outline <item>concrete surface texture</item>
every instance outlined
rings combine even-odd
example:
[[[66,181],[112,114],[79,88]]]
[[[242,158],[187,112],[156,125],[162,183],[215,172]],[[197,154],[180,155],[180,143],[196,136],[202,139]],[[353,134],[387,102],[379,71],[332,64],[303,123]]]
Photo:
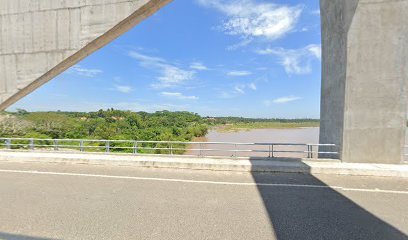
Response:
[[[288,159],[282,158],[267,159],[261,158],[231,158],[227,159],[219,158],[212,158],[171,156],[138,155],[138,156],[123,154],[67,153],[35,152],[30,152],[0,151],[0,161],[27,163],[70,163],[96,165],[140,167],[145,168],[161,168],[184,169],[241,172],[269,172],[292,173],[315,174],[324,174],[358,176],[374,176],[391,177],[408,178],[408,164],[383,164],[361,163],[343,163],[337,160],[297,159],[292,158]]]
[[[0,162],[0,239],[176,239],[241,239],[274,240],[359,239],[382,240],[386,239],[401,240],[408,238],[408,191],[407,179],[321,175],[241,173],[202,171],[152,169],[112,166],[98,166],[66,164],[12,163]]]
[[[408,53],[408,0],[390,1],[366,0],[321,0],[323,72],[322,79],[321,122],[320,143],[333,143],[339,145],[342,160],[346,162],[401,163],[403,158],[403,147],[405,143],[405,137],[407,109]]]
[[[42,0],[0,0],[0,111],[4,109],[48,81],[113,40],[161,8],[172,0]]]

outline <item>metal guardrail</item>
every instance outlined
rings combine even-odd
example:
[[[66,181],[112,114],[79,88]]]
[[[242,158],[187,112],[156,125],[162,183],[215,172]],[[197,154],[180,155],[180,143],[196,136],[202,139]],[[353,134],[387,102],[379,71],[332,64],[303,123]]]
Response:
[[[123,140],[100,140],[78,139],[48,139],[26,138],[0,138],[0,148],[7,149],[24,149],[28,150],[43,149],[50,149],[54,151],[61,151],[61,149],[68,149],[83,152],[102,152],[111,153],[115,152],[128,153],[136,155],[141,154],[148,154],[183,155],[187,150],[190,152],[198,152],[192,156],[209,157],[221,157],[221,155],[213,155],[210,153],[223,152],[232,153],[232,157],[239,157],[238,153],[264,153],[270,158],[274,158],[279,153],[294,153],[307,155],[307,158],[313,158],[320,154],[324,154],[335,158],[339,155],[337,151],[331,151],[319,152],[319,147],[323,147],[333,149],[337,148],[335,144],[311,144],[289,143],[248,143],[226,142],[192,142],[170,141],[145,141]],[[297,147],[293,150],[281,149],[279,148]],[[253,148],[250,149],[242,149],[244,146]],[[221,145],[227,148],[215,148]],[[254,149],[255,145],[258,149]],[[210,145],[210,148],[205,147]],[[189,148],[186,146],[192,146]]]

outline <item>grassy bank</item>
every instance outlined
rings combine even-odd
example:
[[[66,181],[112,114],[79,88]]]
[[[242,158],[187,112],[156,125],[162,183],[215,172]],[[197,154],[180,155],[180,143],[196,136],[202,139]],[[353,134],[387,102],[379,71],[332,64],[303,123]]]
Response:
[[[251,123],[237,123],[222,125],[220,125],[216,128],[221,131],[238,131],[242,130],[261,129],[283,129],[298,128],[319,127],[319,123],[317,122],[307,122],[293,123],[271,122],[253,122]]]
[[[211,125],[216,129],[220,131],[238,131],[256,129],[281,129],[300,128],[319,127],[320,123],[318,119],[260,119],[228,117],[223,118],[215,118],[213,123],[209,125]]]
[[[229,130],[233,130],[254,129],[259,129],[278,128],[298,128],[315,127],[319,127],[319,123],[315,122],[310,122],[294,123],[290,123],[270,122],[255,122],[253,123],[238,123],[229,125],[225,125],[224,124],[223,129],[227,131]]]

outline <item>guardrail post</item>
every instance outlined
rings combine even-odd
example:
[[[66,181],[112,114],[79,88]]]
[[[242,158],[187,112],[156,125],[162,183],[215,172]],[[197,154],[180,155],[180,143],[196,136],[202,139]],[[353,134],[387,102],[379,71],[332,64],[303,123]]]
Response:
[[[310,145],[310,158],[313,158],[313,147],[314,146]]]
[[[271,157],[274,158],[274,145],[271,145]]]
[[[138,153],[138,142],[136,141],[134,141],[133,146],[133,152],[136,156]]]
[[[310,159],[313,158],[313,146],[311,145],[307,145],[308,158]]]
[[[173,155],[173,146],[171,142],[170,145],[170,154]]]
[[[105,150],[108,154],[110,151],[110,141],[106,141],[105,146]]]
[[[54,139],[54,150],[57,151],[59,150],[58,144],[58,140]]]
[[[32,150],[34,150],[34,140],[32,137],[29,141],[29,148]]]
[[[80,150],[82,153],[84,149],[83,146],[83,142],[84,144],[83,140],[80,140]]]
[[[6,148],[7,149],[11,149],[11,139],[7,139],[5,140]]]
[[[237,144],[234,145],[234,151],[235,149],[234,153],[234,157],[237,158]]]
[[[202,143],[200,143],[199,146],[199,155],[201,158],[202,154]]]

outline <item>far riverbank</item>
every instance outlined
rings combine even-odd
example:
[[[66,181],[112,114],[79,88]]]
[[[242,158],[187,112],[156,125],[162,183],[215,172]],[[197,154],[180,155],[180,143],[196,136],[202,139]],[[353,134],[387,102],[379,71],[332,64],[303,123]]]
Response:
[[[287,122],[272,121],[270,122],[237,122],[214,126],[211,130],[215,130],[219,132],[238,131],[245,131],[263,129],[287,129],[310,128],[319,128],[320,124],[318,121],[291,122],[293,121]]]

